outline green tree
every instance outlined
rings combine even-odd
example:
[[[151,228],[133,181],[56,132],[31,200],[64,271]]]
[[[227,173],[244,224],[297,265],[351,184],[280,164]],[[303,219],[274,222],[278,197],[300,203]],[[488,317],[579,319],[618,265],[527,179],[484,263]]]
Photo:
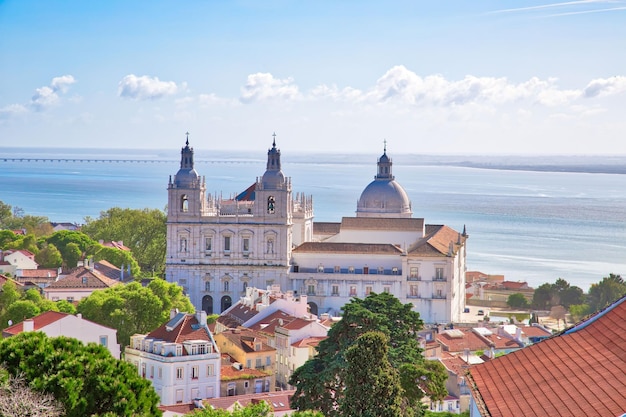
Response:
[[[128,345],[131,336],[136,333],[146,333],[168,321],[171,308],[177,308],[181,311],[194,312],[193,307],[186,297],[178,297],[170,298],[170,294],[177,294],[177,290],[169,287],[174,286],[179,287],[174,283],[168,283],[160,280],[165,284],[161,287],[157,284],[144,287],[136,281],[125,285],[118,285],[104,290],[96,291],[79,302],[77,310],[84,318],[109,327],[115,328],[118,332],[118,340],[122,346]],[[165,288],[164,291],[153,292],[152,288]],[[164,304],[169,304],[170,308],[165,308]]]
[[[67,268],[72,269],[77,267],[79,261],[83,257],[83,253],[78,244],[73,242],[71,242],[66,245],[64,250],[63,257],[65,264]]]
[[[0,249],[8,249],[12,243],[18,239],[18,235],[16,235],[13,231],[9,230],[0,230]]]
[[[340,406],[340,412],[343,416],[358,417],[398,417],[407,415],[406,410],[402,410],[402,390],[398,373],[391,365],[388,359],[388,346],[389,340],[385,334],[380,332],[367,332],[358,337],[354,344],[347,349],[345,353],[346,367],[344,398]]]
[[[533,296],[532,307],[536,309],[540,309],[543,310],[548,309],[551,305],[553,294],[553,289],[552,284],[544,283],[535,289]]]
[[[159,275],[163,275],[165,264],[166,238],[166,215],[164,211],[153,209],[124,209],[116,207],[101,213],[99,219],[86,218],[82,231],[95,240],[114,241],[123,241],[132,251],[142,271],[146,273],[154,272]]]
[[[96,261],[105,260],[121,269],[123,265],[125,270],[129,264],[131,267],[131,274],[135,277],[140,275],[140,268],[136,260],[130,252],[114,248],[98,245],[94,257]]]
[[[589,305],[587,304],[577,304],[569,306],[569,310],[570,314],[575,321],[578,321],[582,319],[586,316],[590,314],[591,314],[591,309]]]
[[[560,293],[561,303],[566,309],[573,305],[580,304],[584,303],[585,299],[585,295],[582,289],[576,286],[571,286],[561,292]]]
[[[8,307],[16,301],[20,299],[22,295],[18,289],[16,284],[12,280],[8,280],[1,288],[0,295],[0,312],[4,312]]]
[[[35,236],[43,236],[52,233],[53,229],[47,217],[43,216],[34,216],[30,215],[18,216],[14,215],[4,222],[4,227],[15,230],[25,229],[27,234],[31,234]]]
[[[74,315],[76,314],[77,310],[73,303],[71,303],[66,300],[60,300],[56,302],[56,304],[58,311]]]
[[[507,305],[512,308],[527,308],[529,304],[525,296],[521,293],[516,293],[509,295],[509,296],[507,300]]]
[[[18,300],[9,305],[2,317],[0,322],[3,328],[10,326],[9,322],[15,324],[29,318],[35,317],[36,315],[40,314],[41,311],[37,304],[32,301],[28,300]]]
[[[423,369],[426,362],[417,341],[417,333],[423,325],[418,313],[412,310],[412,304],[403,304],[391,294],[386,293],[378,294],[373,293],[364,299],[354,298],[344,306],[342,319],[331,328],[326,339],[319,344],[317,355],[295,371],[289,383],[297,388],[291,402],[293,408],[303,410],[318,410],[328,417],[340,416],[339,409],[345,398],[344,394],[346,373],[345,351],[356,341],[359,336],[370,331],[380,331],[389,338],[388,360],[395,369],[400,369],[405,365],[411,365],[418,369]],[[445,386],[431,392],[413,387],[421,382],[402,377],[401,372],[403,403],[405,413],[421,413],[421,406],[413,407],[425,393],[435,399],[445,390]],[[443,377],[445,382],[445,371]]]
[[[3,202],[4,201],[0,201],[0,226],[5,227],[5,221],[12,217],[12,206]]]
[[[160,416],[161,412],[158,408],[159,398],[149,382],[139,376],[135,367],[128,363],[115,359],[104,346],[93,343],[86,345],[75,339],[63,337],[49,338],[40,332],[26,332],[0,341],[0,359],[3,365],[11,375],[22,375],[32,389],[51,394],[65,407],[67,417],[99,416],[105,415],[134,416],[145,415]]]
[[[51,244],[47,244],[44,248],[40,250],[35,257],[35,260],[41,268],[57,268],[63,265],[63,259],[61,253],[55,246]]]
[[[95,253],[97,242],[92,239],[87,235],[79,231],[62,230],[53,233],[44,239],[47,244],[53,244],[61,253],[64,259],[67,263],[67,248],[68,244],[73,243],[77,245],[80,253],[86,256],[92,255]],[[75,253],[75,249],[70,249]]]
[[[599,311],[626,294],[626,284],[620,275],[616,275],[611,273],[608,277],[604,277],[598,284],[591,284],[588,295],[589,305],[592,311],[592,312]]]

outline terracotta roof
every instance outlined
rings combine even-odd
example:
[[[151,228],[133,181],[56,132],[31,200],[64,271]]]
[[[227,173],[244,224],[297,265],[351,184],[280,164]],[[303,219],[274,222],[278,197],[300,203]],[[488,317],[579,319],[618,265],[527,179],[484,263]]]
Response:
[[[534,326],[530,325],[532,326],[517,326],[520,327],[524,335],[528,337],[547,337],[552,336],[552,333],[546,329],[540,326]]]
[[[463,352],[466,348],[473,352],[473,351],[490,349],[490,345],[488,341],[483,338],[471,329],[454,329],[452,330],[446,330],[436,335],[436,340],[441,344],[444,351],[451,352]]]
[[[529,288],[527,282],[504,281],[498,285],[502,287],[502,288],[509,289],[525,289]]]
[[[230,341],[234,345],[238,347],[243,351],[247,353],[254,352],[264,352],[275,351],[276,349],[268,345],[267,342],[266,337],[259,332],[243,328],[239,328],[237,329],[232,329],[219,333],[219,335],[224,337]],[[260,343],[261,343],[260,351],[255,349],[255,343]]]
[[[340,232],[341,223],[335,222],[313,222],[313,234],[321,234],[332,235],[336,234]]]
[[[418,231],[422,233],[424,225],[424,218],[379,218],[357,217],[342,217],[341,229],[372,230],[385,230],[408,231]]]
[[[494,417],[523,416],[529,417],[540,416],[619,416],[626,412],[626,339],[626,295],[602,312],[553,337],[471,368],[470,373],[472,391],[481,415]]]
[[[94,269],[100,273],[111,279],[118,280],[121,278],[121,269],[118,267],[105,260],[102,260],[94,262]]]
[[[449,371],[459,376],[463,376],[466,372],[470,365],[462,358],[462,354],[454,355],[447,352],[443,352],[440,361],[446,368]]]
[[[109,278],[97,271],[82,267],[78,267],[71,271],[70,274],[50,284],[46,289],[65,288],[85,288],[102,289],[111,287],[120,284],[120,282]]]
[[[103,246],[118,249],[124,251],[131,251],[131,249],[123,244],[123,241],[112,241],[108,242],[103,242],[102,244]]]
[[[296,319],[295,317],[281,310],[278,310],[273,313],[265,318],[259,321],[253,325],[248,327],[249,329],[260,332],[264,334],[273,335],[275,332],[275,328],[282,325],[283,326],[288,323]]]
[[[147,337],[156,339],[172,343],[182,343],[189,340],[194,340],[213,341],[208,331],[205,327],[200,326],[194,314],[179,313],[180,316],[178,316],[149,333]],[[172,325],[177,319],[181,319],[173,328]]]
[[[237,201],[254,201],[255,199],[256,182],[255,182],[245,190],[234,198]]]
[[[401,254],[403,249],[391,244],[380,244],[358,243],[323,242],[305,242],[291,252],[304,253],[345,253],[368,254]]]
[[[293,343],[292,344],[291,346],[299,348],[308,347],[312,347],[316,348],[322,340],[327,339],[327,335],[322,337],[309,337]]]
[[[234,318],[241,324],[245,323],[247,321],[258,313],[254,307],[255,306],[249,307],[241,302],[239,302],[236,304],[225,313],[225,315],[230,316]]]
[[[189,414],[194,410],[196,409],[195,405],[190,403],[191,404],[187,404],[165,405],[159,405],[158,408],[162,411],[167,411],[175,413],[184,414]]]
[[[0,274],[0,287],[5,284],[8,280],[9,281],[13,282],[16,286],[21,287],[25,286],[23,285],[25,284],[16,281],[4,275]]]
[[[428,255],[435,256],[448,255],[450,248],[450,243],[453,243],[453,250],[456,251],[459,245],[459,237],[461,244],[464,244],[466,238],[462,236],[458,232],[447,226],[443,225],[427,225],[426,236],[411,246],[408,251],[409,254]]]
[[[291,390],[287,391],[279,391],[232,396],[223,397],[204,400],[204,404],[208,404],[214,408],[227,409],[231,408],[235,402],[239,403],[242,407],[254,402],[265,401],[276,411],[285,411],[290,410],[289,401],[290,397],[295,393],[295,390]]]
[[[37,331],[44,327],[61,319],[71,315],[67,313],[58,312],[54,311],[47,311],[37,316],[32,318],[33,322],[33,330]],[[21,333],[23,330],[23,321],[13,325],[3,330],[3,334],[7,334],[14,335]]]
[[[286,323],[282,326],[281,327],[288,330],[297,330],[303,328],[308,325],[312,323],[312,321],[310,320],[306,320],[301,318],[297,318],[287,323]]]
[[[20,278],[47,278],[54,279],[57,277],[58,273],[57,269],[51,268],[43,268],[41,269],[25,269],[21,270],[20,274]]]
[[[261,378],[269,376],[268,371],[263,371],[259,369],[249,368],[244,367],[240,370],[236,369],[231,365],[223,365],[220,370],[220,378],[222,381],[227,380],[233,380],[237,378],[255,377],[259,377]]]

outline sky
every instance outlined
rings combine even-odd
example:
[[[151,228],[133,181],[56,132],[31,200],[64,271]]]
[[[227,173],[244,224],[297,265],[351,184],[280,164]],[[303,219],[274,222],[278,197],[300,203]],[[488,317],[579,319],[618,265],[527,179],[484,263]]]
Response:
[[[188,133],[193,148],[212,150],[267,150],[276,132],[276,142],[283,151],[379,153],[385,140],[391,153],[424,154],[533,154],[626,155],[626,0],[536,1],[476,0],[424,1],[322,0],[168,1],[0,0],[0,147],[156,148],[179,149]]]

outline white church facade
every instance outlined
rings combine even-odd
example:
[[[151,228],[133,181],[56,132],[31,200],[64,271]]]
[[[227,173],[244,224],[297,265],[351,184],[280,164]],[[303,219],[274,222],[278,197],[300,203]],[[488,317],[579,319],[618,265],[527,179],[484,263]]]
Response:
[[[266,171],[250,188],[232,199],[223,199],[206,194],[206,181],[194,169],[194,153],[188,142],[182,149],[180,169],[168,183],[168,202],[166,280],[182,285],[196,308],[209,314],[222,312],[244,295],[247,287],[265,288],[277,284],[284,291],[291,291],[293,296],[306,295],[313,314],[329,313],[339,316],[341,307],[353,297],[363,298],[371,292],[389,292],[405,303],[412,303],[426,323],[459,321],[465,305],[466,235],[444,225],[427,225],[422,218],[413,218],[411,203],[405,191],[392,175],[392,162],[385,152],[378,160],[376,178],[365,188],[358,201],[356,217],[344,217],[337,223],[313,221],[313,198],[299,193],[293,194],[291,180],[281,170],[281,154],[274,141],[268,152]]]

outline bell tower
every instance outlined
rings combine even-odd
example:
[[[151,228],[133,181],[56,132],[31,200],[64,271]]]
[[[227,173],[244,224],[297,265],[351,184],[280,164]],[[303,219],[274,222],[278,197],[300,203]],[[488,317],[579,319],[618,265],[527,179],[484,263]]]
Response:
[[[200,216],[204,210],[205,198],[205,188],[206,186],[204,177],[200,177],[194,168],[194,152],[193,148],[189,146],[189,133],[186,133],[186,139],[185,146],[181,150],[181,155],[180,168],[173,178],[170,176],[168,187],[168,221],[172,221],[180,218]]]
[[[263,176],[257,180],[255,194],[254,217],[260,219],[262,223],[284,224],[291,224],[292,220],[291,189],[291,183],[290,178],[286,178],[281,168],[280,151],[276,146],[275,138],[276,134],[274,133],[274,139],[272,145],[267,154],[267,159],[266,170]]]

